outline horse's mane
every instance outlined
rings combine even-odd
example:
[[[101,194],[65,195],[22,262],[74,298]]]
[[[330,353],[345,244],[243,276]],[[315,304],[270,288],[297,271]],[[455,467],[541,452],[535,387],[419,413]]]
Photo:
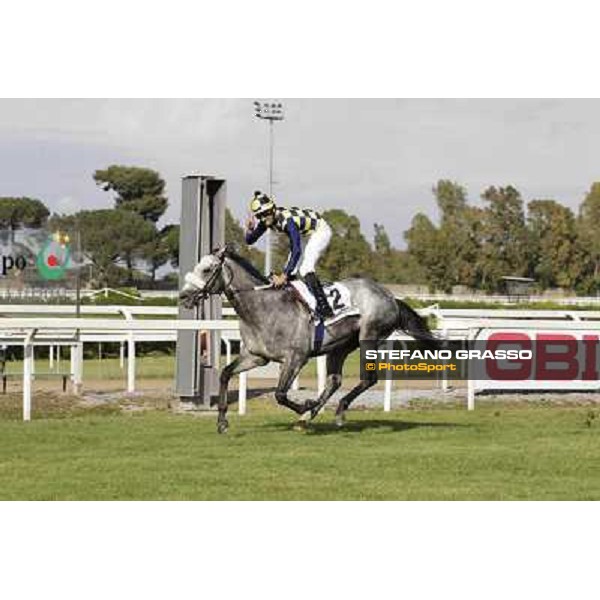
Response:
[[[268,278],[263,275],[250,261],[238,254],[235,250],[228,246],[226,256],[231,259],[250,274],[264,284],[268,284],[269,282]]]

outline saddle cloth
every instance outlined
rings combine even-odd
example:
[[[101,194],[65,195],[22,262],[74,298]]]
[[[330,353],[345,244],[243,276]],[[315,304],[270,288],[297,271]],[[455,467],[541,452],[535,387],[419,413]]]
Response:
[[[332,284],[327,284],[323,286],[327,299],[334,313],[334,319],[341,315],[346,316],[359,313],[358,309],[352,306],[350,289],[340,283],[334,283]],[[300,280],[293,280],[291,284],[311,311],[315,312],[316,306],[316,301],[312,293],[306,284]]]

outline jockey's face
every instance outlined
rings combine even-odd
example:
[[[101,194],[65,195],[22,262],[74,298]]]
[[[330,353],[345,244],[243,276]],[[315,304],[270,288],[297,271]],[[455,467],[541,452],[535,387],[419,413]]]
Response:
[[[275,219],[274,214],[275,213],[270,213],[266,215],[261,219],[266,227],[271,227],[273,224]]]

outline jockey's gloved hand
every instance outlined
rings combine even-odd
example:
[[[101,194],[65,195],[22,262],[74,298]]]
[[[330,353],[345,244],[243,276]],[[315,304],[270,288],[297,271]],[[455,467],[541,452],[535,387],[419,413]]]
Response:
[[[277,288],[283,287],[287,284],[288,280],[288,278],[287,274],[283,273],[281,274],[273,274],[271,278],[272,284]]]
[[[255,229],[256,225],[256,219],[253,214],[247,217],[246,224],[246,229],[247,231],[251,231]]]

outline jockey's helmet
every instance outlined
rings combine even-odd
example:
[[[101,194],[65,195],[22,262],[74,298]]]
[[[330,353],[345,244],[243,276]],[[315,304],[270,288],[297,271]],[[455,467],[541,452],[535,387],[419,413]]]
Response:
[[[256,217],[260,219],[272,214],[275,209],[275,205],[274,201],[265,194],[259,191],[255,191],[250,207],[252,212]]]

